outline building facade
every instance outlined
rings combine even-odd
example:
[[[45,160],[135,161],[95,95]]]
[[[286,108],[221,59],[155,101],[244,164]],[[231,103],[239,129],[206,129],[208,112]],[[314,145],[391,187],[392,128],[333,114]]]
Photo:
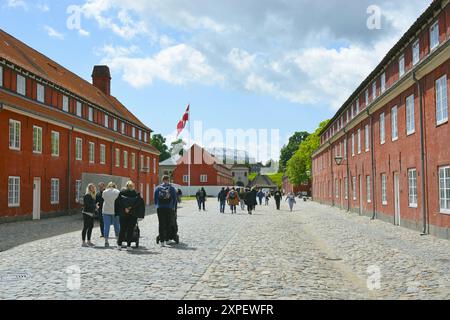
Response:
[[[308,197],[311,196],[312,189],[311,180],[308,181],[299,185],[294,185],[290,182],[288,177],[284,176],[282,180],[283,186],[283,192],[286,194],[291,192],[297,195],[300,194],[308,196]]]
[[[445,0],[435,0],[391,50],[376,68],[355,91],[321,132],[321,146],[313,156],[313,196],[314,200],[366,215],[444,238],[449,238],[450,216],[450,130],[448,122],[448,83],[450,76],[450,3]]]
[[[249,172],[250,170],[248,166],[244,165],[235,164],[235,165],[228,166],[231,170],[234,183],[234,185],[238,186],[245,187],[249,184]]]
[[[89,83],[40,53],[34,50],[0,29],[0,133],[0,182],[0,220],[5,221],[46,217],[79,210],[80,202],[84,192],[80,187],[87,182],[82,181],[82,174],[94,174],[128,178],[134,181],[148,205],[152,201],[153,189],[157,181],[159,151],[150,145],[152,131],[140,121],[110,93],[111,78],[107,66],[96,66],[92,74],[93,84]]]

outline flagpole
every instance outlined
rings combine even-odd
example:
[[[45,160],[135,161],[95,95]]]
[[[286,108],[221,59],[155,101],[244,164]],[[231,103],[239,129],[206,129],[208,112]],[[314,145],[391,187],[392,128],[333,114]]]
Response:
[[[190,103],[187,105],[189,106],[188,117],[189,126],[188,128],[189,132],[188,145],[188,152],[189,156],[188,169],[188,190],[189,198],[191,195],[191,162],[192,156],[191,151],[192,149],[190,145],[191,143],[191,120],[190,107]]]

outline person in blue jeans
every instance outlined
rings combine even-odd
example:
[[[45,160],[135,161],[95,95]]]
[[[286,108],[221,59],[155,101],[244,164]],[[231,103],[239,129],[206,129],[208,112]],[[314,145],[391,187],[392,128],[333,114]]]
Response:
[[[102,192],[102,197],[104,201],[103,204],[103,210],[104,232],[103,232],[105,240],[105,247],[109,247],[109,238],[110,226],[114,224],[114,230],[117,239],[120,233],[120,227],[119,216],[116,215],[115,208],[115,202],[121,192],[117,189],[117,185],[113,182],[110,182],[108,185],[106,190]]]
[[[227,198],[227,194],[228,194],[224,187],[223,187],[221,191],[219,192],[218,196],[218,200],[220,204],[220,213],[225,213],[226,202]]]

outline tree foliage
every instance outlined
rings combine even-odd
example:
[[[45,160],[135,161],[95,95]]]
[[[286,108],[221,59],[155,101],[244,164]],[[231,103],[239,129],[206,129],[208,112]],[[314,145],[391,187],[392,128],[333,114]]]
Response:
[[[279,172],[285,172],[287,164],[287,163],[292,157],[298,149],[301,143],[309,136],[308,132],[303,131],[301,132],[297,132],[292,136],[290,138],[288,144],[284,146],[281,150],[279,168]]]
[[[164,143],[166,143],[166,139],[160,134],[156,134],[152,136],[151,143],[161,154],[160,155],[160,162],[165,161],[165,160],[170,158],[171,156],[168,150],[169,149],[167,145]]]
[[[306,182],[310,179],[311,170],[312,166],[312,156],[315,151],[319,148],[320,144],[320,137],[319,133],[327,124],[329,120],[321,122],[318,129],[312,134],[307,137],[300,145],[298,149],[292,157],[287,163],[286,170],[286,174],[292,184],[297,185]]]

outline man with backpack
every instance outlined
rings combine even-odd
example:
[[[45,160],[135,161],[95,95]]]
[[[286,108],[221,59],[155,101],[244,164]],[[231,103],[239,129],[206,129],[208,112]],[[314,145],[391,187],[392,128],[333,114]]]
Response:
[[[225,213],[226,200],[227,198],[227,193],[224,187],[223,187],[219,193],[218,196],[218,200],[220,204],[220,213]]]
[[[171,235],[170,235],[172,226],[173,228],[174,218],[175,212],[177,204],[177,192],[173,186],[169,182],[169,176],[165,175],[163,177],[163,183],[155,189],[154,197],[155,201],[155,205],[157,209],[157,213],[159,222],[159,235],[157,238],[157,243],[159,242],[163,248],[169,242]],[[178,239],[175,241],[178,242]]]
[[[227,196],[227,200],[230,207],[231,211],[232,214],[236,214],[236,208],[239,203],[241,200],[237,192],[233,187],[229,192]]]

